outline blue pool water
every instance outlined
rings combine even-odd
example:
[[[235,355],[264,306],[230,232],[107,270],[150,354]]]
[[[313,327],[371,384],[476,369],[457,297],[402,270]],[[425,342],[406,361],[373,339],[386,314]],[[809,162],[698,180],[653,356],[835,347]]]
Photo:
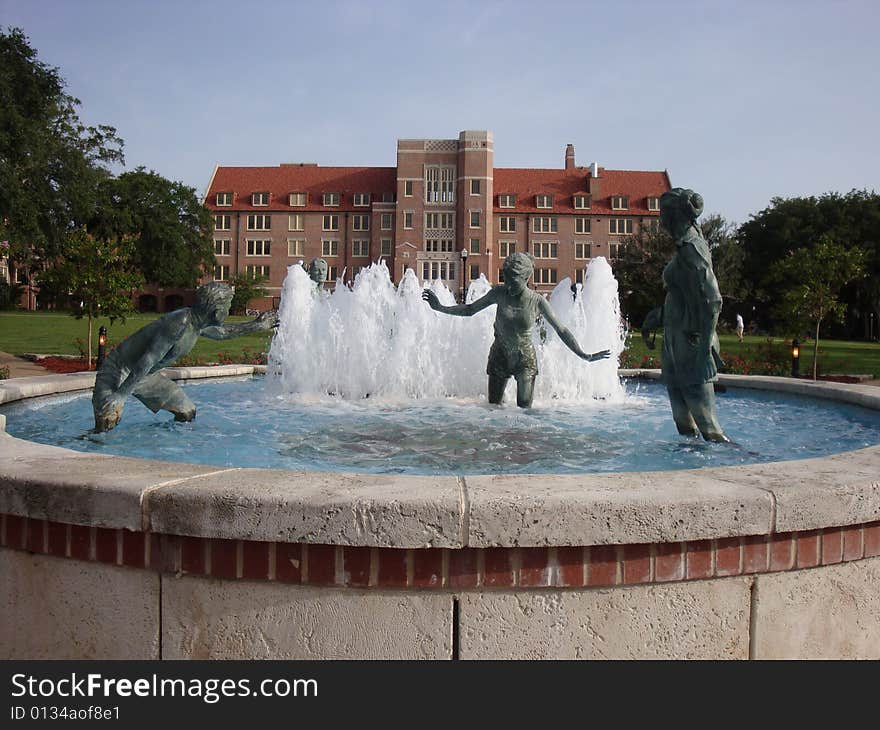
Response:
[[[301,399],[271,395],[260,377],[191,383],[184,386],[199,410],[194,423],[176,423],[168,413],[153,414],[134,399],[129,399],[120,426],[106,434],[93,434],[90,392],[22,402],[0,408],[7,417],[7,431],[13,436],[81,451],[224,466],[403,474],[566,473],[669,470],[810,458],[880,444],[880,413],[854,406],[768,392],[733,389],[717,395],[718,418],[735,444],[714,444],[679,436],[674,428],[664,387],[651,381],[627,382],[625,403],[536,402],[534,409],[522,410],[509,403],[498,408],[480,400],[455,399],[385,403],[371,400]]]

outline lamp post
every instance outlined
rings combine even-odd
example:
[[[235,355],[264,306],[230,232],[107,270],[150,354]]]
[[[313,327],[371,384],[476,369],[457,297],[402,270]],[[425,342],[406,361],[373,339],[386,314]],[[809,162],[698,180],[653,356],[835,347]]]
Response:
[[[796,378],[800,377],[799,366],[799,342],[797,338],[792,339],[791,360],[791,377]]]
[[[461,303],[464,304],[467,290],[467,260],[469,253],[467,248],[463,247],[460,252],[461,262],[461,279],[462,283],[461,290]]]
[[[101,326],[99,329],[98,344],[98,349],[96,363],[96,371],[100,369],[106,354],[107,332],[106,326]]]

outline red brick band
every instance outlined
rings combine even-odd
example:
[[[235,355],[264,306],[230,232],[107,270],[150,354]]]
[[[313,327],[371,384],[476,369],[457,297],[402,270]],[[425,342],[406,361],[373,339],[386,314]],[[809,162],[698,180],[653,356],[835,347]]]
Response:
[[[880,522],[802,532],[671,543],[576,547],[396,549],[200,538],[81,526],[2,514],[0,518],[0,547],[177,574],[201,575],[227,579],[270,580],[298,584],[412,589],[537,588],[577,588],[669,582],[803,569],[880,556]]]

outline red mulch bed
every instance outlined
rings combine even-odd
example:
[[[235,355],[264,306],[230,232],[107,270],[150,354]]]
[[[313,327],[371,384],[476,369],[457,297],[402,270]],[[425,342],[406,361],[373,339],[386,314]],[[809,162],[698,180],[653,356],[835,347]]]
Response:
[[[36,360],[36,364],[56,373],[68,373],[84,371],[89,369],[85,359],[78,359],[55,357],[46,357]]]

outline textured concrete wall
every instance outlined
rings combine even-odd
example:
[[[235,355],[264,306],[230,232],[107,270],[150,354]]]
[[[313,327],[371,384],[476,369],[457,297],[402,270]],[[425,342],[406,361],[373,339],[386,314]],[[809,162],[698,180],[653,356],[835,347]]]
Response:
[[[0,659],[159,659],[159,575],[152,572],[0,549]]]
[[[407,592],[391,593],[345,589],[340,590],[244,581],[231,582],[212,579],[163,576],[163,659],[228,659],[450,659],[452,647],[452,599],[450,595]]]
[[[731,578],[673,584],[566,592],[474,593],[461,596],[461,658],[468,659],[743,659],[748,657],[750,578]]]
[[[795,572],[761,575],[756,578],[753,630],[753,657],[758,659],[809,658],[880,659],[880,557],[865,560]]]

